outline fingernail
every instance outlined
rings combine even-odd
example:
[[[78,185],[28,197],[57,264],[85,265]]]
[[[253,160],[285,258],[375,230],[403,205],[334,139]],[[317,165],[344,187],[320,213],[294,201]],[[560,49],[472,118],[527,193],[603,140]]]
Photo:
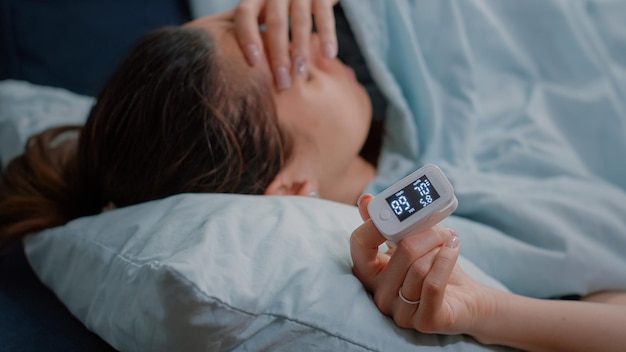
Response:
[[[248,59],[252,65],[255,65],[260,62],[260,53],[256,45],[254,44],[250,44],[246,46],[246,54],[248,58]]]
[[[275,77],[277,86],[279,90],[281,90],[288,89],[291,85],[291,81],[287,68],[283,66],[276,68]]]
[[[336,47],[332,44],[330,43],[326,43],[324,46],[324,53],[326,57],[330,59],[335,57],[337,55],[336,51]]]
[[[295,74],[297,74],[303,76],[306,74],[306,61],[304,57],[299,57],[294,60],[294,70]]]
[[[365,196],[365,192],[364,194],[361,194],[358,198],[356,203],[358,207],[359,205],[360,207],[360,204]]]
[[[459,238],[457,233],[454,229],[450,228],[448,228],[450,235],[449,239],[446,241],[445,246],[452,249],[457,248],[459,245]]]

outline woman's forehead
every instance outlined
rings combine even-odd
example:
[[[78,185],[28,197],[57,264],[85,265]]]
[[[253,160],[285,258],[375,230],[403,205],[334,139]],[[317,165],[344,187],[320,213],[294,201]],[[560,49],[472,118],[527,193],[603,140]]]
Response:
[[[269,64],[266,55],[262,55],[260,62],[253,67],[249,65],[236,37],[235,26],[233,22],[222,18],[210,17],[204,17],[185,24],[185,26],[190,26],[200,28],[206,31],[214,40],[218,52],[232,67],[245,72],[250,70],[250,74],[254,74],[259,76],[271,83],[271,73]]]
[[[204,30],[215,42],[218,52],[228,55],[230,59],[242,60],[242,63],[245,63],[245,58],[236,40],[234,28],[234,24],[230,21],[224,20],[219,18],[203,17],[187,23],[183,26],[195,27]]]

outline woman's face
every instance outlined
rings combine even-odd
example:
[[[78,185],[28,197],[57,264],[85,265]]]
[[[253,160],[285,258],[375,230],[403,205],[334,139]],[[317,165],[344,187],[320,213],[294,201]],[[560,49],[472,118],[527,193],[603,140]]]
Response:
[[[316,34],[311,37],[310,57],[308,65],[308,72],[306,76],[294,75],[292,86],[286,90],[278,91],[274,94],[280,122],[290,131],[294,134],[295,140],[301,142],[301,148],[314,148],[322,158],[332,161],[333,155],[337,157],[336,162],[345,165],[358,154],[365,141],[370,126],[371,112],[371,106],[369,98],[365,90],[357,81],[353,70],[336,59],[328,59],[324,57],[320,40]]]
[[[319,182],[318,189],[325,189],[325,182],[332,182],[343,175],[356,159],[367,137],[371,120],[371,103],[365,90],[357,81],[353,70],[336,59],[325,59],[317,34],[311,37],[310,58],[307,64],[308,75],[294,75],[290,89],[278,91],[273,83],[270,67],[266,57],[252,68],[247,62],[236,39],[233,24],[227,19],[216,17],[208,17],[189,23],[189,25],[201,27],[209,32],[215,40],[219,53],[228,58],[224,61],[234,64],[236,70],[241,70],[246,76],[264,80],[267,87],[272,90],[277,109],[279,122],[293,137],[294,145],[292,157],[287,163],[294,163],[307,170],[303,172],[314,173]]]

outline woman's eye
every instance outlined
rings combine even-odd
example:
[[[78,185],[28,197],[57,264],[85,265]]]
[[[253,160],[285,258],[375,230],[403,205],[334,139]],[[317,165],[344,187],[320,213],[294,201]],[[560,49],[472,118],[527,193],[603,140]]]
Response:
[[[309,82],[313,80],[313,76],[309,71],[307,74],[306,81]]]

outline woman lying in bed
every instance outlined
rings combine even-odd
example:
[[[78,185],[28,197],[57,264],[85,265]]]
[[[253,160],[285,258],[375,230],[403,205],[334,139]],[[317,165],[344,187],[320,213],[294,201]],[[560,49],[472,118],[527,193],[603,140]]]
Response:
[[[454,230],[438,227],[407,237],[385,254],[377,250],[384,239],[368,219],[366,206],[372,196],[359,196],[375,174],[377,160],[361,153],[379,138],[380,131],[371,130],[371,104],[363,87],[358,84],[351,69],[335,59],[336,47],[330,1],[301,1],[251,1],[245,1],[237,10],[191,22],[185,26],[158,30],[144,38],[108,81],[84,126],[55,128],[30,139],[25,153],[11,162],[3,174],[0,192],[0,231],[2,244],[17,240],[28,233],[63,224],[77,217],[98,213],[111,206],[121,207],[186,192],[206,192],[313,195],[350,204],[357,202],[365,224],[355,230],[350,240],[355,272],[382,312],[391,316],[401,326],[431,333],[469,334],[486,344],[501,344],[532,350],[620,350],[626,342],[621,330],[626,322],[626,310],[621,306],[594,303],[532,299],[482,286],[455,266],[460,242]],[[609,293],[586,298],[609,303],[625,303],[621,295]],[[310,35],[310,8],[314,9],[319,35]],[[291,45],[286,40],[288,8],[291,12]],[[263,17],[268,26],[265,33],[258,32],[257,19]]]

